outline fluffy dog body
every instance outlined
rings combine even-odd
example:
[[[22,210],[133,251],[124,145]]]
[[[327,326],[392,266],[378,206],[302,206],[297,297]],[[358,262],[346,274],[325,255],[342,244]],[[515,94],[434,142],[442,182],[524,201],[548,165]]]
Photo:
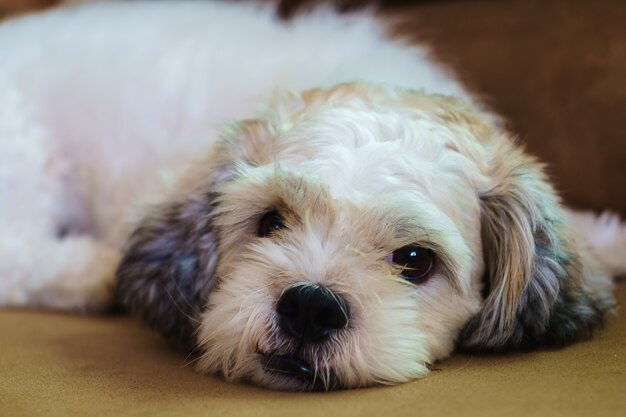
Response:
[[[427,365],[450,354],[456,343],[466,348],[494,350],[567,343],[589,333],[612,303],[610,274],[624,271],[624,230],[613,218],[576,222],[589,240],[578,240],[538,164],[516,147],[498,124],[455,79],[427,58],[426,50],[388,39],[379,23],[367,14],[340,17],[322,11],[286,24],[275,22],[269,9],[244,4],[135,2],[90,6],[7,22],[0,27],[0,199],[0,305],[100,309],[110,304],[116,268],[123,303],[164,334],[200,351],[199,370],[275,388],[294,389],[349,387],[406,381],[427,374]],[[322,343],[306,343],[286,335],[275,306],[287,290],[303,283],[330,290],[346,307],[346,323]],[[427,249],[436,259],[424,282],[410,283],[392,254],[404,247]],[[263,362],[275,357],[313,369],[314,380],[275,372]],[[257,232],[267,213],[280,215],[280,229],[266,236]],[[256,104],[270,102],[257,112]]]

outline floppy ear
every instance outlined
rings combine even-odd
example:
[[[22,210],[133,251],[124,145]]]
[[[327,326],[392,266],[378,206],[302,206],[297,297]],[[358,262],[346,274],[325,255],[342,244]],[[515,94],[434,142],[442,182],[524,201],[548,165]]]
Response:
[[[218,255],[218,233],[214,226],[219,184],[233,180],[236,166],[260,164],[271,158],[273,136],[266,120],[255,119],[237,122],[223,129],[221,141],[211,148],[209,158],[197,161],[180,181],[176,192],[179,197],[158,207],[146,216],[129,238],[123,257],[117,271],[117,296],[124,307],[167,338],[172,339],[184,348],[192,350],[195,346],[195,331],[212,287]]]
[[[211,224],[213,194],[207,193],[189,197],[158,209],[155,214],[146,218],[130,237],[126,251],[117,271],[117,289],[119,301],[146,324],[154,328],[167,338],[174,340],[187,350],[193,348],[197,321],[212,285],[217,256],[217,245],[216,234]]]
[[[505,138],[494,149],[489,164],[490,187],[482,192],[482,237],[486,271],[483,307],[462,332],[459,341],[461,348],[494,351],[529,348],[539,345],[563,345],[582,337],[590,336],[593,328],[601,322],[608,300],[598,300],[585,283],[584,271],[575,243],[570,236],[557,196],[548,183],[540,165]]]

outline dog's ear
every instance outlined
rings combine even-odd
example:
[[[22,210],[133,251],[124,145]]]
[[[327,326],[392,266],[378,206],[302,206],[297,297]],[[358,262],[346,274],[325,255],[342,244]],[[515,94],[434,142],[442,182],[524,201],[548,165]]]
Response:
[[[489,187],[481,192],[482,212],[482,240],[486,269],[483,308],[468,324],[459,338],[460,348],[495,351],[531,348],[538,345],[563,345],[582,337],[589,336],[593,329],[602,319],[603,300],[597,300],[583,283],[583,270],[575,244],[571,237],[557,197],[548,182],[539,164],[506,138],[499,138],[492,147],[488,167]]]
[[[146,324],[154,328],[167,338],[174,340],[187,350],[193,348],[198,319],[212,285],[217,255],[217,240],[211,222],[213,208],[211,192],[192,196],[157,209],[153,215],[146,217],[130,238],[125,253],[117,271],[117,287],[118,297],[122,304]]]
[[[128,240],[123,257],[117,271],[117,298],[126,309],[167,338],[175,341],[185,349],[195,348],[195,334],[199,319],[212,288],[218,253],[218,233],[214,226],[214,219],[219,184],[232,180],[237,166],[258,163],[257,159],[263,159],[266,151],[262,142],[267,139],[267,128],[265,122],[258,120],[250,120],[231,125],[224,129],[222,141],[213,148],[209,159],[197,161],[175,186],[174,199],[156,207],[147,214]]]

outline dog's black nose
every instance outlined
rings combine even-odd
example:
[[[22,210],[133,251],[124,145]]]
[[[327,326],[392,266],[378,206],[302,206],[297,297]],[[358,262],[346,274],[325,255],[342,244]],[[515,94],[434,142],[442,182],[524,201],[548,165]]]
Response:
[[[279,299],[276,308],[279,315],[279,324],[282,330],[305,343],[324,340],[335,330],[343,328],[348,324],[348,312],[344,301],[330,290],[321,286],[310,284],[302,284],[286,289]]]

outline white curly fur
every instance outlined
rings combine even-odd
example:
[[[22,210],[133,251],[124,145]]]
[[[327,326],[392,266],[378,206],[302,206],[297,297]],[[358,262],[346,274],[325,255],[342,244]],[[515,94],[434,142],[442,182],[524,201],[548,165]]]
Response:
[[[384,29],[369,13],[338,17],[326,9],[290,23],[279,23],[270,6],[203,2],[151,2],[105,3],[59,10],[4,22],[0,27],[0,119],[0,196],[1,200],[0,305],[49,304],[63,308],[65,294],[48,302],[47,292],[59,292],[56,283],[62,280],[82,288],[84,280],[106,282],[109,278],[94,276],[96,270],[108,277],[113,268],[101,264],[115,262],[115,250],[122,246],[131,225],[146,204],[162,200],[161,193],[194,156],[217,140],[219,126],[226,121],[251,117],[259,105],[281,90],[299,90],[357,80],[391,83],[469,98],[461,86],[446,71],[427,59],[427,49],[385,38]],[[105,295],[88,291],[80,301],[68,296],[66,308],[75,309]],[[79,238],[57,239],[60,233],[86,232]]]

